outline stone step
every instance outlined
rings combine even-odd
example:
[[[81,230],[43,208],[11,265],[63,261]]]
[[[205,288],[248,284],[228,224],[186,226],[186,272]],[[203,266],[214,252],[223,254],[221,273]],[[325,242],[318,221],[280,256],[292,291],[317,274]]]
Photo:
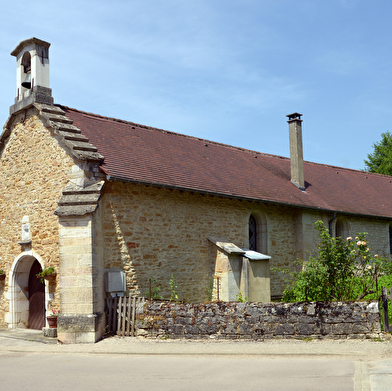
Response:
[[[79,194],[100,193],[103,186],[104,182],[101,181],[94,184],[90,185],[86,187],[77,186],[77,185],[71,183],[67,184],[66,188],[62,191],[64,195]]]
[[[72,153],[76,158],[89,161],[96,162],[101,162],[104,160],[104,156],[103,156],[97,152],[87,151],[74,149],[73,148]]]
[[[74,150],[86,151],[91,152],[97,152],[97,148],[87,142],[79,141],[66,140],[66,144]]]
[[[80,133],[74,133],[61,131],[61,135],[67,140],[84,142],[88,142],[89,140],[88,138]]]
[[[62,131],[72,133],[76,133],[80,134],[81,132],[81,130],[74,125],[70,124],[62,123],[56,123],[56,126],[59,131]]]
[[[63,192],[63,196],[62,196],[60,201],[59,201],[58,205],[88,205],[92,204],[94,205],[97,203],[101,193],[81,194],[82,193],[76,194],[64,194]]]
[[[50,121],[63,123],[68,124],[72,124],[73,122],[72,120],[67,117],[66,116],[53,113],[47,113],[47,115]]]
[[[64,115],[65,113],[63,110],[56,106],[48,105],[44,104],[40,104],[39,106],[42,112],[47,113],[49,113],[59,115]]]

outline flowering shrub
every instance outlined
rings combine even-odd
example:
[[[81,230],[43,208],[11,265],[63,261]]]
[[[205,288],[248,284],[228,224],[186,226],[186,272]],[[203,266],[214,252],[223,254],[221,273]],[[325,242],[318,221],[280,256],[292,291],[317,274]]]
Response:
[[[318,255],[310,258],[307,262],[301,261],[302,270],[297,272],[286,269],[274,269],[287,275],[288,284],[283,293],[283,301],[331,301],[360,300],[377,292],[379,279],[382,277],[391,276],[392,272],[391,261],[376,254],[371,256],[367,240],[367,233],[358,233],[354,240],[351,236],[346,239],[331,237],[322,221],[316,221],[315,226],[320,233],[321,242],[318,246]]]

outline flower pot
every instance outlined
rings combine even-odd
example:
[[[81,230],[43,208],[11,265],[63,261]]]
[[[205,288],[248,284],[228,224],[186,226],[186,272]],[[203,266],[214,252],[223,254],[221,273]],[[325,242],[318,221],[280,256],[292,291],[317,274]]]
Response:
[[[4,281],[6,277],[6,274],[4,273],[2,274],[0,274],[0,281]]]
[[[53,273],[52,274],[43,276],[44,279],[50,282],[50,281],[54,281],[56,279],[57,273],[55,272]]]
[[[49,328],[57,328],[57,316],[47,316],[46,318],[48,322]]]

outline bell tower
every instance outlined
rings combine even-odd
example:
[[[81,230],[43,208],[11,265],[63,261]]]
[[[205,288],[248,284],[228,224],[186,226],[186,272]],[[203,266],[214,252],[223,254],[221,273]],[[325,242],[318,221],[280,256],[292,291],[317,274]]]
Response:
[[[49,51],[50,43],[34,38],[30,38],[19,43],[17,47],[10,54],[15,56],[17,61],[17,94],[14,105],[10,107],[10,115],[35,103],[41,103],[51,105],[54,103],[49,85]]]

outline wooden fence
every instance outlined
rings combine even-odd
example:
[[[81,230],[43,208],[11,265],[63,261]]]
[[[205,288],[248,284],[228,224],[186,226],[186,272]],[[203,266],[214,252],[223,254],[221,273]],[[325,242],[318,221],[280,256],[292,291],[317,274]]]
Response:
[[[392,327],[389,324],[389,317],[388,300],[390,300],[391,306],[392,308],[392,286],[390,289],[388,295],[388,291],[386,287],[382,287],[382,299],[383,319],[383,326],[384,332],[388,332],[392,331]]]
[[[117,295],[108,299],[107,298],[108,316],[108,331],[115,334],[123,336],[135,336],[136,330],[136,323],[137,314],[143,313],[143,306],[146,300],[145,298],[139,297],[122,297]]]

